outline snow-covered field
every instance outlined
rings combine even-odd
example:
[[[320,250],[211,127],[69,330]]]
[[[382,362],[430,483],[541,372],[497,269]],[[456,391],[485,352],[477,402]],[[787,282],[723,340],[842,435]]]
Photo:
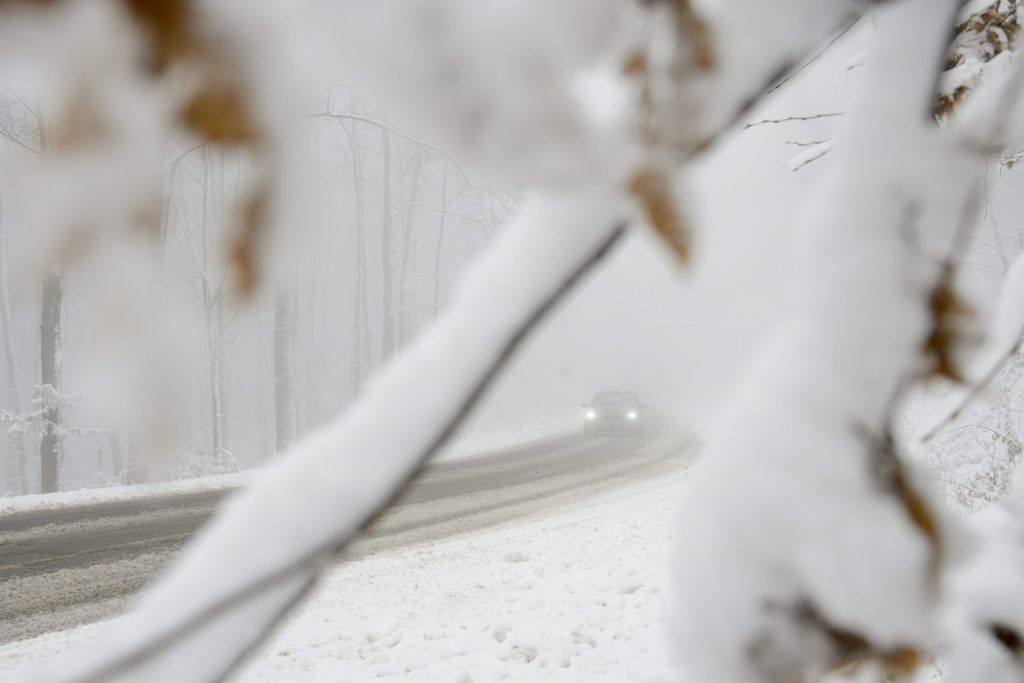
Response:
[[[237,678],[244,683],[395,680],[464,683],[502,680],[579,682],[604,681],[642,681],[654,683],[676,679],[665,639],[664,611],[674,495],[685,473],[639,484],[581,504],[571,512],[500,526],[437,542],[387,551],[339,565],[326,576],[319,589]],[[0,681],[18,681],[29,668],[85,641],[97,629],[94,625],[15,643],[0,649]]]

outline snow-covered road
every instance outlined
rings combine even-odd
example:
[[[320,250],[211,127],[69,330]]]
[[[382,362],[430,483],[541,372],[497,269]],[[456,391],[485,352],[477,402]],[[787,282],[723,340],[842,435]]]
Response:
[[[134,593],[165,566],[225,495],[224,489],[105,503],[60,510],[42,510],[0,515],[0,642],[14,641],[108,617],[123,608]],[[566,437],[541,441],[490,455],[433,465],[422,475],[388,514],[380,518],[346,556],[349,560],[387,549],[431,541],[492,525],[527,518],[624,485],[678,471],[692,453],[692,449],[666,449],[631,439]]]
[[[577,474],[578,492],[560,491],[572,473],[553,474],[554,484],[537,480],[517,486],[522,495],[517,502],[499,492],[466,495],[468,505],[508,502],[494,526],[480,512],[467,517],[462,526],[436,521],[433,531],[392,533],[390,543],[371,540],[328,572],[314,593],[234,679],[242,683],[300,683],[377,681],[479,683],[501,680],[583,683],[632,681],[664,683],[681,679],[670,660],[664,621],[669,546],[677,491],[697,450],[696,443],[651,443],[629,457],[609,457]],[[0,683],[22,681],[27,671],[71,649],[86,647],[99,625],[89,625],[0,646]],[[394,530],[406,525],[394,518],[380,522]],[[602,470],[614,479],[600,481]]]

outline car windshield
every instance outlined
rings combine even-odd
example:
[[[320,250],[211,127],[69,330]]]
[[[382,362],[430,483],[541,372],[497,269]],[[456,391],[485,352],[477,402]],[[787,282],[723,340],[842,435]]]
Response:
[[[592,404],[597,407],[614,408],[632,408],[637,406],[637,400],[633,394],[626,392],[599,392],[593,399]]]

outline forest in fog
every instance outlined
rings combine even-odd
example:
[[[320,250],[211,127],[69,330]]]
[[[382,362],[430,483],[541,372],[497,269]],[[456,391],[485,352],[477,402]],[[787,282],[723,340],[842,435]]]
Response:
[[[138,462],[131,434],[118,424],[116,407],[103,407],[104,372],[117,372],[92,360],[81,298],[91,284],[52,272],[42,283],[33,271],[25,241],[31,230],[14,183],[18,165],[47,152],[47,127],[35,102],[8,88],[0,92],[0,311],[4,379],[1,495],[226,473],[258,465],[356,398],[368,376],[435,316],[449,296],[452,281],[520,202],[520,190],[512,184],[475,177],[448,153],[390,125],[382,112],[363,106],[351,91],[337,88],[308,108],[317,123],[308,139],[320,166],[311,200],[324,203],[334,224],[292,226],[296,264],[278,291],[241,303],[225,270],[233,208],[259,182],[246,155],[178,139],[167,158],[160,221],[161,297],[165,306],[167,343],[172,353],[188,353],[194,374],[163,390],[188,392],[187,437],[179,458],[160,463]]]
[[[237,207],[260,185],[259,166],[247,153],[181,136],[169,141],[162,164],[159,252],[160,337],[152,353],[168,355],[167,366],[188,368],[160,386],[177,421],[175,447],[160,455],[131,434],[132,407],[121,404],[127,374],[113,337],[97,335],[86,317],[103,285],[53,271],[42,279],[30,209],[20,204],[22,173],[48,154],[47,123],[30,89],[0,88],[0,369],[0,496],[225,474],[261,465],[356,399],[371,373],[437,318],[464,267],[493,239],[524,201],[521,186],[461,163],[452,153],[406,129],[363,91],[317,82],[321,98],[301,104],[309,126],[297,135],[316,164],[305,199],[317,207],[289,226],[288,242],[279,245],[282,288],[241,297],[230,273]],[[695,279],[670,265],[643,236],[631,238],[627,256],[549,332],[540,352],[485,405],[468,431],[521,433],[574,427],[580,401],[605,385],[636,388],[666,409],[674,400],[688,427],[705,427],[743,362],[759,340],[785,287],[780,266],[791,259],[774,236],[792,233],[787,225],[830,162],[834,136],[850,99],[848,82],[860,72],[865,39],[856,32],[828,50],[771,110],[754,117],[695,182],[701,219],[716,227],[701,239]],[[925,451],[951,501],[971,509],[1002,495],[1021,452],[1024,364],[1013,357],[954,429],[936,435]],[[957,249],[958,286],[976,324],[987,327],[999,315],[994,303],[1024,245],[1018,158],[1009,154],[986,171],[984,209],[977,233]],[[909,438],[949,401],[953,388],[941,384],[909,395],[900,429]],[[733,201],[737,189],[758,199],[751,204]]]

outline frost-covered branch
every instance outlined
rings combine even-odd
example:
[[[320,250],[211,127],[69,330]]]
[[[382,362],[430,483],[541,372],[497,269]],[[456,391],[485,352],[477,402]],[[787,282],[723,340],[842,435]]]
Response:
[[[64,414],[67,409],[73,407],[83,397],[79,394],[67,394],[59,392],[53,385],[43,384],[32,387],[32,411],[27,413],[16,413],[9,411],[0,411],[0,427],[5,428],[8,434],[25,434],[31,431],[37,431],[41,433],[52,432],[61,440],[69,436],[92,436],[110,433],[110,429],[99,427],[84,427],[68,425],[61,420],[55,421],[52,416]]]
[[[44,154],[45,152],[23,140],[18,134],[11,130],[2,122],[0,122],[0,136],[8,140],[19,147],[34,154],[39,155]]]
[[[347,120],[369,124],[423,148],[430,150],[440,155],[449,161],[460,175],[467,185],[472,185],[467,174],[457,159],[444,149],[427,141],[400,130],[393,126],[371,117],[349,113],[337,112],[329,110],[310,115],[314,118],[326,118],[336,120]]]

